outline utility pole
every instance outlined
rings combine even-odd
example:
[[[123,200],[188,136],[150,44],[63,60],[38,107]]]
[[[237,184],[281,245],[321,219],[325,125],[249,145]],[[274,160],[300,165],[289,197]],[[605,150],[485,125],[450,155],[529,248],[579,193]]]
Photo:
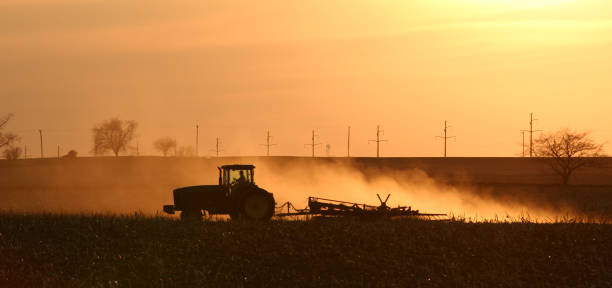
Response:
[[[534,119],[533,117],[533,113],[530,113],[530,120],[529,125],[530,123],[530,129],[526,132],[529,132],[530,136],[529,134],[529,156],[530,158],[533,157],[533,132],[540,132],[543,130],[533,130],[533,121],[538,119]]]
[[[447,136],[447,129],[451,127],[447,125],[447,121],[445,119],[444,124],[444,136],[437,136],[435,137],[444,139],[444,156],[446,159],[447,155],[447,139],[452,138],[456,138],[456,136]]]
[[[321,145],[321,143],[315,143],[315,137],[319,135],[317,135],[315,134],[315,130],[312,130],[311,144],[303,144],[306,146],[311,146],[312,150],[312,156],[314,159],[315,155],[315,146]]]
[[[347,143],[347,158],[350,158],[350,138],[351,126],[348,126],[348,130]]]
[[[216,157],[219,157],[220,152],[224,150],[220,149],[220,148],[222,144],[219,137],[217,137],[216,140],[216,145],[214,150],[211,151],[217,152],[216,153]]]
[[[42,129],[37,130],[39,131],[40,137],[40,144],[41,158],[42,160],[44,156],[43,155],[43,142],[42,133]]]
[[[136,149],[136,156],[139,156],[139,142],[137,142]]]
[[[27,159],[27,145],[24,145],[24,159]]]
[[[267,150],[266,156],[270,156],[270,146],[276,146],[276,144],[272,144],[271,142],[272,136],[270,136],[270,134],[269,130],[267,130],[266,139],[266,144],[259,144],[265,146],[266,146]]]
[[[58,145],[57,148],[57,158],[60,159],[60,145]]]
[[[199,146],[199,126],[200,125],[196,124],[196,137],[195,154],[197,158],[199,154],[199,152],[198,154]]]
[[[525,157],[525,132],[528,132],[528,130],[521,130],[522,138],[522,157]]]
[[[376,142],[377,147],[376,148],[376,157],[379,158],[380,156],[379,150],[380,142],[388,142],[388,140],[381,140],[380,138],[381,132],[384,136],[384,131],[382,130],[380,130],[380,126],[378,125],[377,124],[376,140],[369,140],[369,142]]]

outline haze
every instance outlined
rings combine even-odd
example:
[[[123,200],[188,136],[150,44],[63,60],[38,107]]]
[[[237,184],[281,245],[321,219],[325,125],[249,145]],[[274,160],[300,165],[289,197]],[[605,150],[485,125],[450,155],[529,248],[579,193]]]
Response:
[[[266,129],[270,130],[278,146],[272,147],[272,155],[309,155],[310,130],[316,129],[321,145],[316,154],[325,155],[325,144],[331,145],[331,155],[346,156],[346,126],[351,125],[352,156],[375,156],[375,146],[367,141],[375,138],[376,124],[380,124],[389,142],[381,147],[381,156],[440,156],[442,152],[441,132],[444,119],[452,126],[448,132],[458,138],[449,142],[449,156],[518,156],[521,151],[521,129],[527,129],[530,111],[538,118],[535,128],[550,131],[565,127],[591,131],[596,142],[612,141],[610,108],[612,104],[612,5],[608,0],[553,0],[531,1],[490,0],[340,1],[189,1],[3,0],[0,6],[0,114],[16,114],[6,130],[18,132],[32,156],[39,156],[38,129],[43,129],[47,156],[54,155],[59,144],[65,152],[72,148],[88,156],[92,147],[91,126],[111,117],[139,121],[137,141],[142,154],[155,155],[151,142],[164,135],[177,138],[179,146],[195,145],[195,123],[200,125],[200,155],[212,155],[215,137],[223,139],[223,155],[263,155]]]

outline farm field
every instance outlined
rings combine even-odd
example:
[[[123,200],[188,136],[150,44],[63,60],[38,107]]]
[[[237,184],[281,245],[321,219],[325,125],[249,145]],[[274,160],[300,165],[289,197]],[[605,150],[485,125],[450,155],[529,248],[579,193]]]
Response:
[[[543,163],[533,159],[517,158],[368,158],[325,158],[279,157],[221,158],[105,157],[93,158],[0,161],[0,210],[17,212],[122,213],[141,212],[152,216],[161,210],[161,205],[172,202],[171,191],[177,187],[204,184],[216,184],[218,175],[217,167],[224,164],[251,163],[256,165],[255,177],[257,184],[273,192],[278,203],[290,201],[299,207],[304,206],[308,195],[377,204],[376,194],[391,194],[390,205],[411,205],[426,212],[450,213],[470,217],[478,215],[487,217],[524,214],[552,218],[571,215],[582,217],[612,217],[612,168],[578,170],[569,187],[559,185],[559,178]],[[606,167],[612,167],[612,161],[607,158]]]
[[[370,287],[609,287],[612,283],[612,175],[608,169],[586,170],[576,175],[574,185],[558,186],[558,180],[541,162],[514,158],[398,158],[314,159],[294,157],[197,159],[193,158],[129,157],[0,161],[0,281],[0,287]],[[354,219],[274,220],[267,223],[212,221],[185,223],[172,216],[160,214],[161,206],[172,202],[171,190],[177,187],[198,184],[214,184],[217,180],[217,166],[232,163],[255,163],[255,182],[274,193],[277,203],[289,201],[299,206],[310,195],[376,204],[376,193],[392,193],[392,205],[408,204],[424,212],[448,213],[456,218],[449,221],[427,221],[415,219],[395,219],[387,221],[358,221]]]
[[[347,219],[321,219],[313,221],[275,221],[264,223],[224,222],[186,223],[163,217],[96,215],[66,215],[1,213],[0,221],[0,287],[331,287],[610,287],[612,280],[612,226],[599,224],[559,223],[547,224],[519,223],[469,223],[460,221],[438,222],[402,219],[387,221],[358,221]]]

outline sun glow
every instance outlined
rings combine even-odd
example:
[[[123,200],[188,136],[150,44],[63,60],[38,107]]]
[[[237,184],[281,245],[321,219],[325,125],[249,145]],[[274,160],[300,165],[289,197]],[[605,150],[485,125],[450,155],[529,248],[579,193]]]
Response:
[[[577,0],[465,0],[466,2],[485,5],[489,5],[504,6],[508,8],[516,8],[520,9],[529,8],[537,8],[555,6],[559,6],[571,3]]]

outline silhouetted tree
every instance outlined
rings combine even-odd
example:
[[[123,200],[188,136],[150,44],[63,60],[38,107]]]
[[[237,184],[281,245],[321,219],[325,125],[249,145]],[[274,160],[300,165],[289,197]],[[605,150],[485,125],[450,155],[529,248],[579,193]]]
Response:
[[[598,144],[588,137],[588,132],[576,132],[568,129],[564,129],[556,132],[544,134],[537,139],[535,149],[536,155],[547,162],[554,172],[562,178],[563,184],[568,184],[572,173],[581,168],[598,165],[603,156],[603,144]]]
[[[93,133],[94,147],[93,151],[95,155],[101,155],[108,151],[112,151],[116,157],[120,152],[125,151],[129,143],[133,140],[137,123],[134,121],[124,121],[117,118],[113,118],[97,125],[92,129]]]
[[[78,154],[78,152],[74,150],[70,150],[66,155],[62,156],[62,158],[76,158]]]
[[[16,147],[10,146],[4,150],[3,153],[4,157],[9,160],[14,160],[18,159],[21,155],[22,154],[22,150],[20,147]]]
[[[0,148],[6,146],[7,146],[16,141],[19,139],[17,135],[10,133],[2,133],[2,131],[8,123],[11,118],[12,118],[12,114],[10,114],[1,118],[0,119]]]
[[[159,151],[164,155],[162,156],[167,156],[168,153],[171,149],[176,148],[176,141],[173,139],[169,137],[164,137],[157,140],[153,143],[154,148]]]

